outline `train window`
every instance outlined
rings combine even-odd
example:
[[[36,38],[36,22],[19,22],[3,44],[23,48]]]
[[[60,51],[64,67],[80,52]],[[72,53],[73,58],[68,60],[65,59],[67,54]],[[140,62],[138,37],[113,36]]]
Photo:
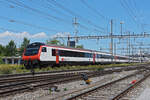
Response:
[[[101,55],[101,58],[107,59],[111,59],[113,57],[109,55]]]
[[[97,58],[101,58],[101,54],[97,54]]]
[[[27,48],[24,55],[27,56],[36,55],[38,52],[39,48]]]
[[[93,56],[93,54],[91,53],[78,52],[74,51],[60,50],[59,51],[59,56],[70,57],[79,57],[92,58]],[[52,56],[56,56],[55,49],[52,49]]]
[[[85,54],[81,52],[71,51],[64,50],[60,50],[59,54],[60,52],[60,56],[71,57],[85,57]]]
[[[101,58],[106,58],[105,55],[104,56],[102,53]]]
[[[47,52],[47,48],[45,47],[43,47],[42,50],[42,52]]]
[[[84,53],[82,52],[77,52],[79,53],[79,57],[84,57]]]
[[[54,49],[52,49],[52,56],[56,56],[56,50]]]
[[[89,58],[90,58],[90,54],[88,53],[84,53],[84,57]]]

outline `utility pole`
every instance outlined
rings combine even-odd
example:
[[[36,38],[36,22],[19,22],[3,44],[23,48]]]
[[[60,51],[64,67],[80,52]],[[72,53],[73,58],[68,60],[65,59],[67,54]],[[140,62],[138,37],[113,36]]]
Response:
[[[134,60],[136,52],[136,47],[135,49],[134,45],[132,45],[132,57]]]
[[[128,41],[129,45],[128,43],[129,49],[129,55],[128,53],[129,57],[129,64],[130,62],[130,49],[131,51],[130,42],[130,30],[129,33],[129,40],[128,38],[129,42]]]
[[[78,29],[77,30],[78,26],[79,23],[77,23],[77,19],[76,16],[73,20],[73,24],[75,31],[74,29],[75,37],[76,37],[77,37]],[[75,41],[76,42],[78,42],[78,39],[76,38]]]
[[[129,38],[130,37],[126,38],[126,54],[124,55],[129,56]],[[125,33],[128,35],[128,32]],[[129,59],[128,60],[129,62]]]
[[[111,61],[113,64],[113,36],[112,38],[113,34],[113,20],[111,18],[111,33],[110,31],[111,44],[110,49],[112,58],[111,56]]]
[[[120,32],[122,36],[123,30],[122,32],[122,27],[123,21],[120,22],[121,27],[120,25]]]
[[[142,62],[142,56],[141,51],[141,47],[139,47],[140,53],[140,62]]]
[[[121,21],[120,24],[120,33],[121,37],[123,35],[122,32],[123,34],[122,27],[123,21]],[[121,40],[121,38],[119,38],[119,43]]]
[[[116,56],[116,50],[117,52],[116,45],[116,41],[114,44],[114,56]],[[116,62],[116,57],[115,60]]]

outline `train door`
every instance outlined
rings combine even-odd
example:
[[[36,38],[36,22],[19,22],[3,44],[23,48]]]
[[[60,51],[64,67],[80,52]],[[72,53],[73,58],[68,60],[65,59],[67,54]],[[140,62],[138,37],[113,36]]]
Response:
[[[95,61],[96,55],[97,54],[93,53],[93,64],[95,64]]]
[[[49,57],[48,58],[47,51],[47,47],[42,47],[40,58],[42,61],[47,61]]]
[[[115,62],[119,61],[118,60],[118,57],[116,56],[114,56]]]
[[[59,64],[59,51],[60,50],[56,49],[56,64]]]

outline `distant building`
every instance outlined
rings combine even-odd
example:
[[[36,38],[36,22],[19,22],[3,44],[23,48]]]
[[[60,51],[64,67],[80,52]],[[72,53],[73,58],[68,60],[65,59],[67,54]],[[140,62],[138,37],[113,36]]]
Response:
[[[19,64],[17,65],[23,64],[22,58],[20,57],[2,57],[3,62],[6,64]]]
[[[72,47],[75,48],[75,41],[67,41],[67,45],[68,47]]]

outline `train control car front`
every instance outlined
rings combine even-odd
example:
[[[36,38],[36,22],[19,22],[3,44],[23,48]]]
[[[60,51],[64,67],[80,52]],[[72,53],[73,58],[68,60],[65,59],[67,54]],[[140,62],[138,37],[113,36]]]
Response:
[[[34,66],[38,66],[39,64],[40,49],[41,46],[46,44],[42,43],[36,42],[31,44],[30,44],[25,48],[22,58],[23,62],[24,60],[24,65],[26,68],[30,68],[30,64],[32,64]]]

